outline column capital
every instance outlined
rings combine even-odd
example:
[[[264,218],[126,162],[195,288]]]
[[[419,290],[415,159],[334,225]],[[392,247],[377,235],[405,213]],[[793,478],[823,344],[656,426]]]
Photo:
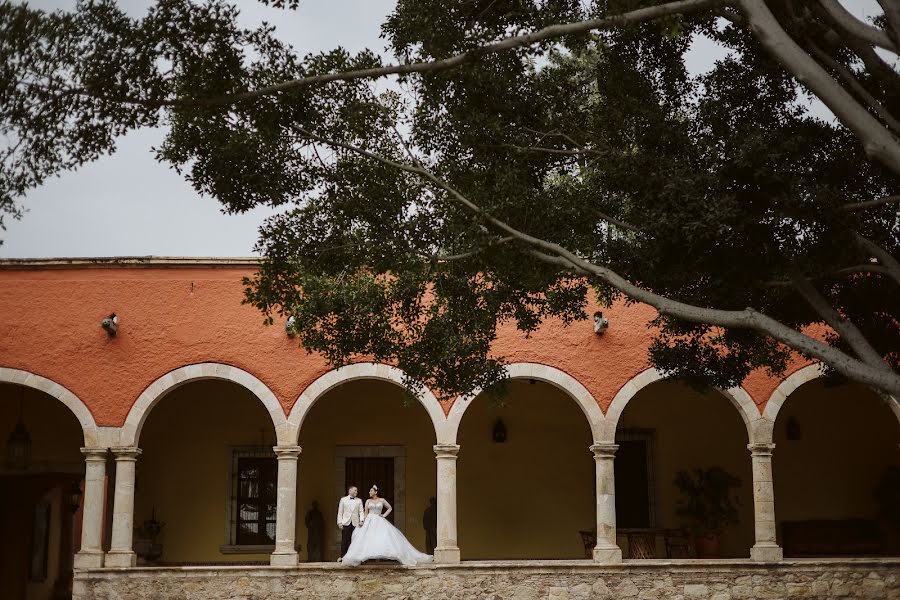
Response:
[[[85,460],[89,462],[105,462],[107,457],[108,452],[108,448],[83,447],[79,450],[85,456]]]
[[[273,449],[279,460],[297,459],[302,452],[302,448],[297,445],[285,445],[281,446],[274,446]]]
[[[596,459],[605,458],[614,458],[615,454],[619,447],[619,445],[614,443],[596,443],[590,446],[591,451]]]
[[[438,459],[439,458],[456,458],[461,446],[457,444],[437,444],[432,447]]]
[[[136,460],[138,456],[142,453],[142,449],[134,446],[127,446],[123,447],[113,447],[109,449],[114,455],[116,461]]]
[[[775,443],[751,443],[746,446],[750,451],[752,456],[756,457],[760,457],[771,456],[775,447]]]

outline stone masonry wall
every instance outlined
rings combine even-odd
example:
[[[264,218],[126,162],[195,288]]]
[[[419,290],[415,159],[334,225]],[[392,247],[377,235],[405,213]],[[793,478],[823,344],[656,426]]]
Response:
[[[654,563],[611,566],[586,563],[466,563],[461,565],[408,568],[381,566],[348,569],[335,565],[320,565],[291,568],[265,567],[202,567],[133,569],[129,570],[97,569],[75,573],[74,600],[213,600],[390,599],[578,600],[630,599],[643,600],[722,600],[868,598],[883,600],[900,600],[900,560],[872,560],[798,561],[772,565],[719,561],[712,563]]]

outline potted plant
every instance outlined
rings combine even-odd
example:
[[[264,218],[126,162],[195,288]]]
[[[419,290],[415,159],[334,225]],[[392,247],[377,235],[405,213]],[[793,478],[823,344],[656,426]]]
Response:
[[[160,558],[162,554],[162,544],[158,542],[158,538],[161,532],[165,527],[165,523],[155,520],[155,508],[151,515],[151,519],[144,521],[141,526],[135,528],[135,533],[134,550],[141,564],[152,564]]]
[[[731,490],[740,485],[740,480],[720,467],[710,467],[705,469],[697,468],[692,471],[682,470],[677,473],[674,482],[684,497],[677,514],[687,519],[696,541],[697,558],[714,558],[720,556],[720,545],[722,533],[725,527],[738,521],[738,515]]]

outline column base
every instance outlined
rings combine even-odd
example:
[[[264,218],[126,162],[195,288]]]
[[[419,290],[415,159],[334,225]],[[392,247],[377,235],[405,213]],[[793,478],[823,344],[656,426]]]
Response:
[[[456,547],[437,547],[434,551],[434,562],[442,564],[459,564],[461,560],[460,548]]]
[[[77,569],[98,568],[103,567],[104,558],[104,554],[101,550],[91,551],[82,550],[75,554],[73,561],[73,567]]]
[[[299,563],[299,554],[295,551],[275,551],[270,556],[270,565],[275,566],[297,566]]]
[[[617,546],[599,546],[594,548],[593,553],[593,561],[607,564],[616,563],[622,563],[622,550]]]
[[[781,562],[783,559],[783,551],[781,547],[774,543],[770,543],[766,544],[756,544],[751,549],[751,558],[757,562]]]
[[[104,563],[104,567],[127,568],[136,566],[136,556],[135,552],[126,550],[110,550],[106,555]]]

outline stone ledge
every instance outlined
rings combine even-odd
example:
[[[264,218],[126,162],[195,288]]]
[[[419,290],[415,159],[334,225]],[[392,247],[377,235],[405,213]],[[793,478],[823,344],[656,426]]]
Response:
[[[337,571],[356,572],[391,570],[417,571],[428,570],[470,570],[513,569],[556,570],[624,571],[657,570],[661,569],[714,571],[719,570],[801,570],[831,568],[859,569],[864,567],[900,569],[900,557],[853,557],[848,558],[829,558],[785,559],[777,564],[757,562],[751,559],[624,559],[621,563],[603,564],[588,560],[499,560],[465,561],[455,564],[429,563],[413,567],[391,564],[375,564],[352,568],[347,568],[336,562],[304,563],[289,567],[266,565],[262,566],[238,564],[231,565],[139,566],[129,570],[134,572],[215,571],[270,570],[280,572],[286,568],[299,571]],[[79,570],[85,574],[120,573],[122,569],[101,567]]]
[[[234,597],[243,600],[293,600],[297,598],[322,598],[330,600],[359,597],[391,599],[487,598],[525,600],[581,600],[631,598],[651,600],[744,600],[773,598],[877,598],[883,600],[900,600],[900,558],[880,559],[791,560],[776,564],[761,564],[748,560],[696,561],[629,561],[616,565],[603,565],[587,561],[484,561],[447,565],[440,564],[409,567],[387,564],[348,568],[335,563],[319,563],[294,566],[238,566],[141,567],[130,569],[97,568],[80,570],[75,573],[75,600],[111,600],[166,599],[217,600]]]

